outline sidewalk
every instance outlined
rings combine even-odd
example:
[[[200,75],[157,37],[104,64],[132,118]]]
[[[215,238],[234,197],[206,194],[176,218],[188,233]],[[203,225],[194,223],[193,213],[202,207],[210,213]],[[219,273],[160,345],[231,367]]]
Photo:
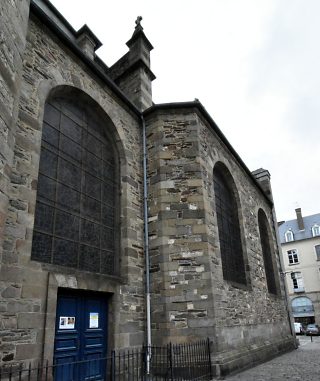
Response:
[[[300,344],[298,349],[285,354],[253,368],[225,378],[226,381],[283,381],[287,380],[296,381],[320,381],[320,337],[313,337],[313,343],[309,336],[299,336]]]

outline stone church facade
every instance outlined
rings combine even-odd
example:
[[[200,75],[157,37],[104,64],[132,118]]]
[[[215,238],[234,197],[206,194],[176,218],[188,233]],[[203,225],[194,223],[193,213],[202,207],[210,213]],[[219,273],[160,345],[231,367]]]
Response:
[[[150,52],[153,47],[145,35],[139,19],[131,39],[127,43],[129,52],[108,68],[94,52],[102,44],[86,25],[77,32],[47,0],[14,0],[1,3],[0,22],[0,187],[0,364],[14,364],[21,361],[55,358],[58,338],[57,333],[66,323],[71,328],[80,321],[84,309],[89,313],[89,328],[103,323],[106,328],[103,349],[135,347],[146,343],[146,274],[150,274],[150,321],[152,342],[158,344],[191,342],[208,336],[212,343],[212,356],[217,374],[223,374],[294,348],[295,339],[291,329],[284,285],[279,275],[281,270],[275,227],[274,211],[268,171],[261,169],[251,173],[199,101],[155,105],[152,101],[151,83],[155,78],[150,68]],[[148,272],[145,259],[146,250],[150,259]]]

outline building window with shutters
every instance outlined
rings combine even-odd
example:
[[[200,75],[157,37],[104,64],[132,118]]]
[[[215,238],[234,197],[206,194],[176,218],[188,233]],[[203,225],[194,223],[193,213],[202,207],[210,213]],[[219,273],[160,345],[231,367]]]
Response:
[[[301,272],[293,272],[291,273],[291,277],[293,284],[293,291],[296,292],[304,292],[304,283],[303,278]]]
[[[299,263],[298,253],[296,249],[291,249],[293,250],[288,250],[287,253],[288,257],[289,265],[291,265]]]
[[[105,129],[106,123],[101,115],[96,112],[92,112],[88,106],[82,105],[78,98],[76,103],[67,98],[54,98],[46,104],[44,115],[42,137],[34,227],[31,258],[38,261],[98,273],[112,275],[116,273],[115,260],[115,215],[117,179],[115,160],[115,151],[112,143],[106,134]]]
[[[218,228],[222,267],[223,275],[224,279],[233,282],[246,285],[246,276],[241,237],[238,213],[238,206],[232,186],[233,181],[229,172],[220,162],[214,168],[213,176],[216,212]]]

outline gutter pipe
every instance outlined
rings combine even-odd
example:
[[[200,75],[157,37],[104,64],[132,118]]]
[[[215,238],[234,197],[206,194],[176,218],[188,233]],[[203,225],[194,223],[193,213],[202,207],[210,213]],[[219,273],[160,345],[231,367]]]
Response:
[[[145,287],[146,297],[146,314],[147,336],[147,374],[151,373],[150,372],[151,348],[152,341],[151,340],[151,319],[150,296],[150,264],[149,255],[148,222],[148,196],[147,173],[147,153],[146,132],[145,120],[141,113],[142,136],[143,140],[143,198],[144,220],[144,249],[145,257],[146,279]]]

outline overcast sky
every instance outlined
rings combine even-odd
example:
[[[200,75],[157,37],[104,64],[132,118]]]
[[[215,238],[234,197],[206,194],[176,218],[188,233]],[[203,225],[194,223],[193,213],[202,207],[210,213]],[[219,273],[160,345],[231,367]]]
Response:
[[[278,221],[296,218],[294,208],[301,207],[303,216],[320,213],[320,20],[320,0],[114,0],[50,0],[76,30],[86,23],[104,44],[96,53],[110,66],[128,51],[126,44],[133,32],[136,16],[142,15],[144,32],[155,48],[151,53],[151,68],[157,78],[153,83],[153,99],[155,103],[190,101],[198,98],[218,125],[251,171],[261,167],[270,171]]]

